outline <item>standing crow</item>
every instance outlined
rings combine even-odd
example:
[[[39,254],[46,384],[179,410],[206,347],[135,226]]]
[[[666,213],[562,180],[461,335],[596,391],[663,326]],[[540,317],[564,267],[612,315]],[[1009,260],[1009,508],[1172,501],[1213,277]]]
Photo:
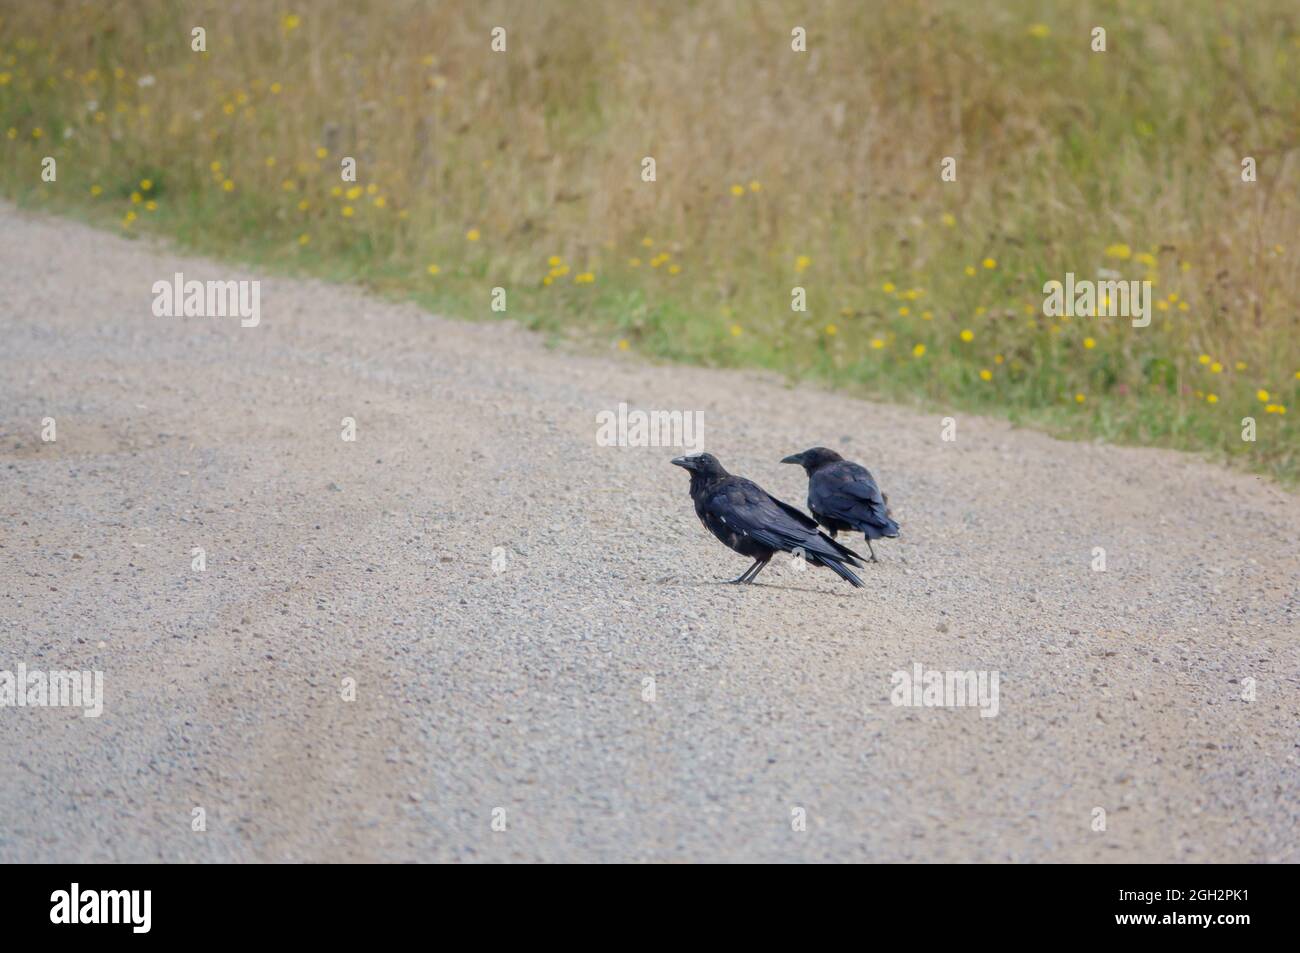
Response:
[[[860,531],[864,533],[873,562],[878,562],[871,541],[883,537],[894,538],[899,535],[899,527],[890,516],[886,497],[880,490],[870,472],[857,463],[845,460],[836,452],[821,446],[784,458],[781,462],[803,466],[809,477],[808,506],[814,517],[829,530],[833,539],[839,531]]]
[[[706,528],[731,549],[756,561],[733,583],[751,583],[777,551],[797,553],[810,563],[828,567],[856,587],[863,587],[861,580],[843,564],[862,567],[861,556],[818,531],[816,522],[797,509],[776,499],[749,480],[729,474],[715,457],[706,453],[675,458],[670,462],[691,472],[690,492],[697,514]]]

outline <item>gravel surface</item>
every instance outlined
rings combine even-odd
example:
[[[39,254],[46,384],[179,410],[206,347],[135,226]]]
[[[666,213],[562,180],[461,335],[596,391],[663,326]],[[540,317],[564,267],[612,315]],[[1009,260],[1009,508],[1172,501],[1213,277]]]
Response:
[[[237,318],[155,318],[151,285],[178,272],[205,281],[255,274],[0,205],[0,668],[103,671],[104,714],[92,719],[66,708],[0,708],[0,861],[1299,861],[1300,652],[1297,619],[1300,501],[1261,479],[1167,452],[1061,442],[999,422],[957,414],[957,440],[941,441],[942,416],[794,387],[754,374],[653,366],[630,356],[568,354],[507,323],[459,324],[325,283],[262,279],[260,326],[242,329]],[[797,572],[779,558],[752,587],[722,585],[749,564],[708,535],[694,516],[675,448],[599,447],[595,414],[618,406],[703,412],[707,448],[733,470],[802,507],[806,477],[780,457],[822,443],[872,468],[904,529],[854,590],[824,569]],[[892,672],[923,668],[999,673],[999,711],[891,705]],[[356,418],[357,440],[341,440],[341,418]],[[56,419],[57,440],[41,441],[44,417]],[[1106,572],[1093,571],[1094,546],[1106,549]],[[206,571],[192,570],[192,548],[205,549]]]

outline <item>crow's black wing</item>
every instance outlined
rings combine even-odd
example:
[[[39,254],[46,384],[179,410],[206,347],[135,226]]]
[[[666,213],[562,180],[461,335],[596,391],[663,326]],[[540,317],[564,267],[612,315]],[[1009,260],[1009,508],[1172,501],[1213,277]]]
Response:
[[[730,532],[747,537],[771,549],[788,552],[799,549],[812,561],[821,563],[842,562],[860,566],[858,554],[832,540],[817,530],[814,522],[794,508],[780,502],[752,482],[741,478],[735,478],[726,482],[709,493],[702,502],[702,518],[716,534],[712,521],[725,525]]]
[[[871,538],[892,537],[899,535],[899,527],[891,518],[883,495],[871,474],[864,467],[849,461],[842,461],[815,472],[810,485],[810,506],[813,510],[850,524]]]
[[[811,530],[817,530],[819,525],[816,520],[810,517],[797,508],[769,495],[768,493],[769,498],[791,516],[807,528]]]

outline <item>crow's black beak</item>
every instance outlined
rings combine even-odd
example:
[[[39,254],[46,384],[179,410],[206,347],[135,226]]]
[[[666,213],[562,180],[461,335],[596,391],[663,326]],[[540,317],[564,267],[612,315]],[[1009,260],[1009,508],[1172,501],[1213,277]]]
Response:
[[[784,464],[802,464],[802,454],[795,454],[786,457],[779,462]]]
[[[672,464],[678,466],[688,469],[692,469],[691,463],[685,455],[680,457],[674,458],[671,461]]]

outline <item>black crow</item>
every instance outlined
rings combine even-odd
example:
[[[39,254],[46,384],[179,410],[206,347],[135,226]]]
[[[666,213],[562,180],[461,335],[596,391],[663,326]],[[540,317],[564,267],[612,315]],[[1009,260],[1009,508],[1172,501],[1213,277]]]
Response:
[[[810,563],[828,567],[856,587],[863,587],[861,580],[843,564],[862,566],[861,557],[846,547],[835,542],[817,529],[817,523],[799,510],[774,498],[749,480],[729,474],[715,457],[708,452],[675,458],[671,462],[688,470],[691,474],[690,491],[696,512],[705,527],[731,549],[756,561],[733,583],[751,583],[777,551],[797,553]]]
[[[899,526],[891,517],[887,505],[887,497],[882,493],[870,472],[857,463],[845,460],[836,452],[820,446],[783,458],[782,463],[802,465],[809,477],[808,505],[814,517],[828,529],[833,539],[839,531],[860,531],[864,533],[873,562],[878,562],[871,541],[882,537],[895,538],[900,534]]]

